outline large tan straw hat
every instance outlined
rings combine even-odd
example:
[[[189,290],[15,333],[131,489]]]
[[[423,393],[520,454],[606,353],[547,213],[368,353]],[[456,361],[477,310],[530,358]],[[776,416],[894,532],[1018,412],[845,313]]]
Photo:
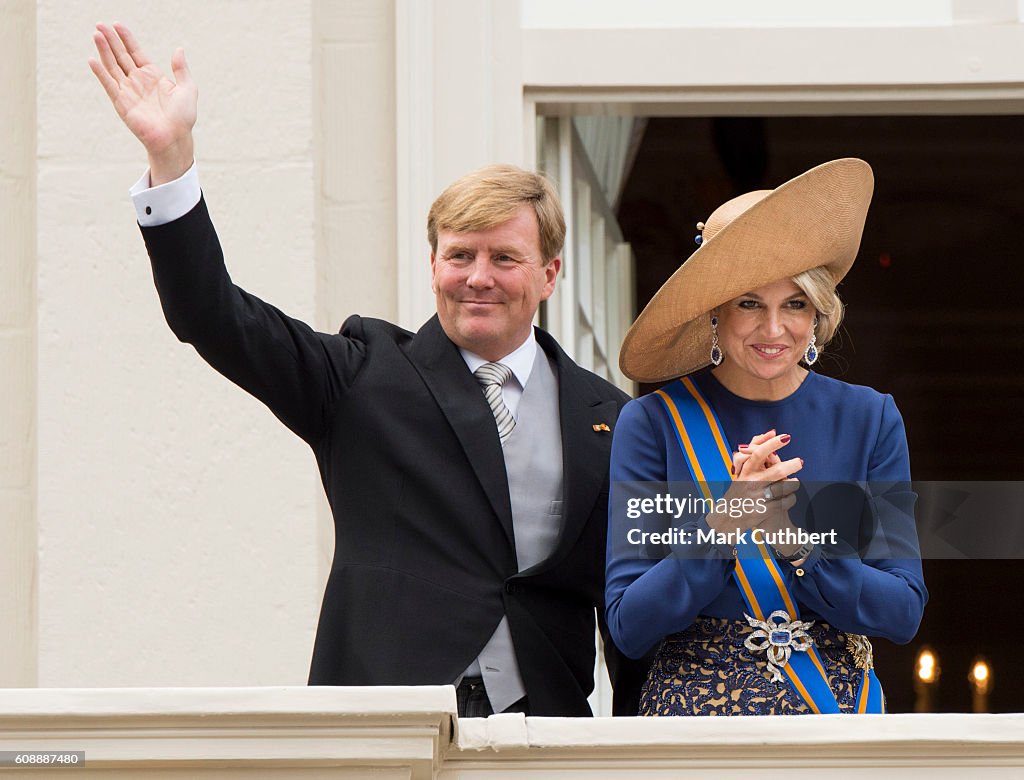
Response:
[[[873,189],[873,176],[870,166],[861,159],[847,158],[824,163],[772,190],[750,192],[726,202],[712,213],[703,228],[701,245],[663,285],[629,329],[621,347],[619,361],[623,373],[639,382],[658,382],[688,374],[710,363],[711,330],[709,312],[741,294],[818,266],[827,266],[838,284],[852,266],[857,253]]]

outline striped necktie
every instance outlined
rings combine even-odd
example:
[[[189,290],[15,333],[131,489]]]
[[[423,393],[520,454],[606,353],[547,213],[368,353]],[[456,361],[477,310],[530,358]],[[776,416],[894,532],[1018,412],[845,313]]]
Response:
[[[505,403],[502,394],[502,387],[512,376],[511,369],[500,363],[489,362],[479,367],[473,374],[482,387],[484,394],[496,421],[500,440],[503,445],[511,434],[517,423]]]

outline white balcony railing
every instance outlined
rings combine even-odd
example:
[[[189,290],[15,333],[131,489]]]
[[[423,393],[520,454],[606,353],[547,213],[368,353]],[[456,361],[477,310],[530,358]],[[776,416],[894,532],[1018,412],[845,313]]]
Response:
[[[594,719],[526,718],[515,714],[459,721],[452,687],[390,688],[309,688],[125,689],[0,689],[0,751],[42,754],[81,750],[85,762],[74,769],[48,769],[38,764],[0,766],[0,778],[160,778],[164,780],[216,778],[474,778],[756,778],[941,778],[1024,777],[1024,715],[929,715]]]

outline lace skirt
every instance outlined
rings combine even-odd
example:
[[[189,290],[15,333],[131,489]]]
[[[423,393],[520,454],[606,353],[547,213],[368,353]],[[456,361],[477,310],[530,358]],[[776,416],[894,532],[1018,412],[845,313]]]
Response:
[[[691,627],[665,639],[653,663],[641,693],[639,715],[784,715],[811,714],[811,709],[786,681],[774,682],[770,680],[766,659],[763,653],[752,654],[742,643],[753,630],[745,621],[703,617],[699,617]],[[846,635],[826,623],[816,622],[808,632],[814,641],[841,711],[854,711],[862,673],[847,645]]]

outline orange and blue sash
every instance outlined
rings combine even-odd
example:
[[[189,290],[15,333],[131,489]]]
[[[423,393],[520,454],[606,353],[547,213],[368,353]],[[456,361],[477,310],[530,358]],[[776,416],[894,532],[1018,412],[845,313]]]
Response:
[[[732,457],[723,429],[712,409],[691,379],[685,377],[656,391],[671,420],[678,442],[694,481],[707,499],[715,501],[723,496],[732,480]],[[765,544],[747,539],[736,546],[734,577],[752,616],[766,623],[774,611],[783,610],[791,622],[800,620],[796,602],[789,591],[778,563]],[[816,648],[812,646],[805,651],[794,651],[780,670],[792,688],[815,714],[840,713],[835,696],[828,684],[826,672]],[[881,713],[885,711],[884,697],[873,669],[864,669],[857,698],[857,713]]]

